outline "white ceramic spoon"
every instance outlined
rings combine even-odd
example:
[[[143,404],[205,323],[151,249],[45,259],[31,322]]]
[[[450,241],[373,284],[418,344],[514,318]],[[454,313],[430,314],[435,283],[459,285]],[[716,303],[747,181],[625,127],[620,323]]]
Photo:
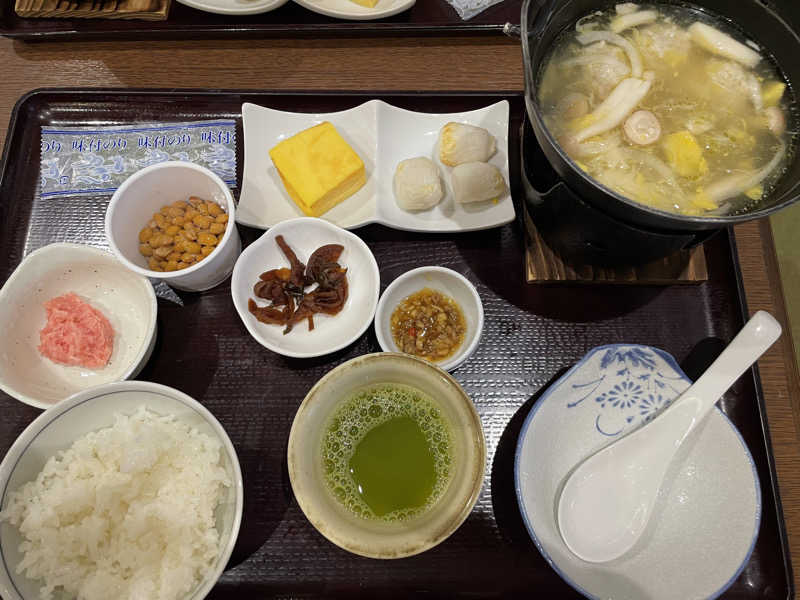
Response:
[[[558,502],[558,523],[561,535],[568,548],[581,559],[595,563],[611,561],[621,556],[635,544],[643,532],[651,515],[663,478],[680,445],[711,410],[722,395],[780,336],[781,326],[769,313],[758,311],[702,376],[654,420],[630,434],[614,442],[583,461],[567,478]]]

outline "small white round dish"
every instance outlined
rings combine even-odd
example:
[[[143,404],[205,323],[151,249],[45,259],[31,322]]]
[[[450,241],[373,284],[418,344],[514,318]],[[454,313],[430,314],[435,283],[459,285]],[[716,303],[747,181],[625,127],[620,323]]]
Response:
[[[41,414],[20,435],[11,447],[0,465],[0,507],[6,507],[10,493],[37,476],[52,455],[68,448],[79,438],[90,432],[114,425],[114,414],[133,414],[141,405],[160,415],[172,415],[180,421],[218,440],[222,444],[221,463],[227,472],[231,483],[215,511],[216,527],[219,534],[220,552],[212,567],[191,593],[186,596],[186,600],[200,600],[208,594],[226,566],[237,538],[243,510],[243,483],[238,459],[234,448],[224,429],[212,414],[198,402],[182,392],[163,385],[140,381],[130,381],[109,384],[80,392]],[[15,571],[22,557],[18,547],[22,540],[18,529],[4,521],[0,526],[0,596],[6,600],[29,600],[39,597],[40,580],[32,580]]]
[[[236,310],[252,337],[265,347],[284,356],[305,358],[325,355],[345,347],[360,337],[372,321],[378,300],[380,281],[378,266],[368,246],[356,235],[324,220],[311,217],[304,217],[283,222],[271,228],[242,252],[234,267],[231,285],[231,293]],[[283,326],[262,323],[248,310],[248,299],[253,298],[259,306],[268,305],[267,301],[255,298],[253,288],[261,273],[290,265],[275,240],[280,235],[304,264],[316,249],[327,244],[341,244],[344,249],[338,261],[341,266],[347,269],[348,297],[341,311],[337,315],[314,314],[314,331],[309,331],[305,321],[295,325],[291,332],[285,335]]]
[[[235,204],[229,188],[216,174],[202,166],[183,161],[168,161],[146,167],[130,176],[113,194],[108,206],[105,219],[105,233],[111,249],[122,264],[136,273],[153,279],[162,280],[172,287],[186,291],[203,291],[213,288],[228,277],[241,250],[241,242],[235,222]],[[214,201],[224,209],[228,216],[228,223],[222,238],[212,252],[204,259],[182,270],[169,272],[158,272],[149,269],[147,259],[139,251],[139,233],[162,207],[180,200],[185,201],[191,196],[196,196],[207,201]]]
[[[660,493],[660,497],[644,535],[628,553],[613,561],[601,564],[586,563],[570,552],[559,534],[556,518],[557,497],[568,473],[587,456],[653,418],[691,384],[672,356],[658,349],[637,345],[609,345],[593,349],[540,397],[526,418],[518,442],[515,461],[515,486],[521,514],[534,543],[550,565],[570,585],[591,599],[612,598],[619,600],[699,600],[719,597],[736,579],[750,558],[760,526],[761,494],[753,459],[738,431],[719,409],[713,410],[682,447]]]
[[[264,13],[274,10],[284,5],[289,0],[176,0],[180,3],[195,9],[210,13],[232,15],[248,15]]]
[[[46,409],[75,393],[93,386],[135,377],[149,359],[155,342],[157,306],[155,292],[147,279],[127,269],[108,252],[87,246],[69,243],[54,243],[36,250],[22,261],[0,290],[0,330],[4,331],[0,344],[0,389],[19,400],[34,407]],[[45,302],[72,291],[87,301],[108,319],[114,331],[113,350],[108,364],[100,369],[61,365],[42,356],[38,350],[40,340],[39,333],[46,323]]]
[[[389,353],[373,353],[354,358],[332,369],[312,387],[298,409],[290,431],[287,456],[288,469],[293,492],[304,514],[316,529],[331,542],[352,553],[373,558],[388,559],[402,558],[423,552],[442,542],[458,529],[474,507],[482,487],[486,458],[486,447],[480,418],[470,398],[452,376],[428,362],[405,354]],[[397,383],[413,387],[429,396],[450,426],[453,445],[450,481],[439,499],[422,514],[408,520],[392,523],[357,516],[340,502],[326,485],[321,446],[326,427],[339,404],[358,390],[368,386],[387,383]]]
[[[385,352],[401,352],[394,341],[391,331],[391,316],[396,307],[408,296],[425,288],[433,289],[453,298],[461,308],[466,322],[466,332],[462,344],[452,356],[445,360],[434,363],[442,369],[451,371],[459,367],[475,352],[480,340],[484,323],[484,312],[480,297],[474,285],[461,274],[448,268],[436,266],[425,266],[413,269],[397,277],[385,290],[378,303],[374,327],[379,345]]]
[[[374,20],[389,17],[408,10],[414,5],[416,0],[378,0],[377,4],[373,7],[362,6],[351,0],[294,0],[300,5],[314,12],[335,18],[350,20]]]

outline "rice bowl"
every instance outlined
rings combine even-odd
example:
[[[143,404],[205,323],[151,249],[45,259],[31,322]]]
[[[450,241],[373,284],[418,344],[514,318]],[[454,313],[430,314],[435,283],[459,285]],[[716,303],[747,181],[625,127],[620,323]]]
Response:
[[[122,382],[79,393],[38,417],[19,437],[0,466],[2,521],[0,525],[0,596],[7,599],[58,598],[78,594],[87,598],[128,597],[199,599],[207,594],[225,567],[238,533],[242,508],[242,479],[235,451],[221,426],[205,408],[178,390],[146,382]]]

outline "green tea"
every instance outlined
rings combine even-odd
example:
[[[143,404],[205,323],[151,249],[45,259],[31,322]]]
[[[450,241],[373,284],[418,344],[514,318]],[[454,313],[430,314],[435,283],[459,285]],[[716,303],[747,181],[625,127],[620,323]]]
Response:
[[[361,389],[342,402],[326,428],[322,444],[322,458],[327,485],[335,497],[356,515],[390,521],[404,520],[422,513],[435,503],[447,487],[452,457],[452,442],[450,430],[436,405],[428,396],[412,387],[395,384],[380,384]]]

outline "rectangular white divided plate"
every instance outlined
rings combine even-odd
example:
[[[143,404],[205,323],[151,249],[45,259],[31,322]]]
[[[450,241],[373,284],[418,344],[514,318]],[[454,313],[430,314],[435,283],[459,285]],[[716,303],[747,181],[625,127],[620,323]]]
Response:
[[[397,108],[379,100],[371,100],[350,110],[321,114],[284,112],[246,103],[242,107],[245,155],[242,188],[235,220],[244,225],[265,229],[285,220],[305,216],[288,195],[268,154],[269,150],[282,140],[323,121],[330,121],[365,163],[367,179],[365,186],[321,217],[348,230],[375,222],[401,230],[428,232],[472,231],[500,226],[513,220],[516,214],[509,192],[499,200],[463,205],[454,202],[450,181],[451,168],[441,164],[437,157],[439,129],[451,120],[486,128],[496,139],[497,151],[488,161],[498,167],[509,186],[508,145],[509,103],[502,101],[478,110],[443,114],[420,113]],[[418,156],[430,157],[439,167],[447,193],[438,205],[426,211],[406,212],[397,206],[393,191],[394,172],[399,161]]]

